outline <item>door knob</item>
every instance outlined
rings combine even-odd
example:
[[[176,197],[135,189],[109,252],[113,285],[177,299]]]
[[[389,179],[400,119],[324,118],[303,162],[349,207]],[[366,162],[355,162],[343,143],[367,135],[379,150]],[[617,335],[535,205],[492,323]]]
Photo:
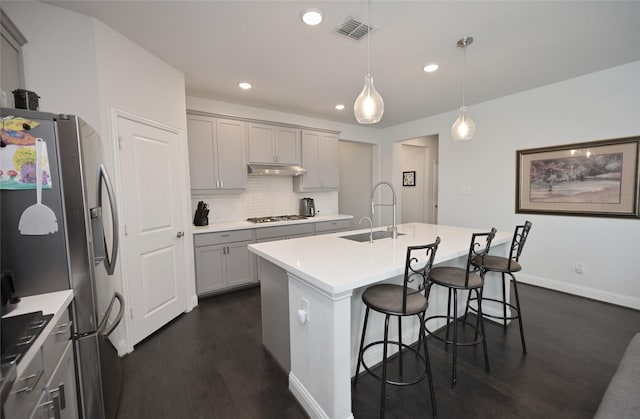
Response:
[[[184,232],[180,231],[177,233],[177,237],[180,238],[184,236]]]

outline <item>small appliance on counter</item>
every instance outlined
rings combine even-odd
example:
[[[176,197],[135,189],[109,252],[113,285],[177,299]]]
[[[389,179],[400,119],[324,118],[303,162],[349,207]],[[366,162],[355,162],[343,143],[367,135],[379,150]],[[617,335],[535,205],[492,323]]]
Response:
[[[13,277],[11,271],[3,271],[1,275],[1,284],[2,316],[8,313],[15,307],[18,302],[19,304],[20,298],[16,294]]]
[[[199,201],[196,209],[194,218],[194,222],[193,222],[195,226],[207,226],[208,224],[209,205],[203,201]]]
[[[315,206],[314,199],[312,198],[302,198],[300,204],[300,215],[308,217],[312,217],[315,216]]]

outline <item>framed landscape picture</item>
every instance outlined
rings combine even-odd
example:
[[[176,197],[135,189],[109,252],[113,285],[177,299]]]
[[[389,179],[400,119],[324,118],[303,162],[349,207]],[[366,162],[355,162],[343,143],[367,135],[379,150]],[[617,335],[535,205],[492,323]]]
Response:
[[[616,139],[523,150],[516,150],[517,179],[516,184],[516,213],[533,213],[606,217],[640,218],[639,202],[639,185],[640,136]]]

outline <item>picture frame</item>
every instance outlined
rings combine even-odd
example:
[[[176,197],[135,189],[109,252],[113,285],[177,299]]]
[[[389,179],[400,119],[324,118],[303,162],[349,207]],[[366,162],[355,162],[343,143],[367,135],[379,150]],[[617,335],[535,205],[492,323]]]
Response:
[[[516,150],[516,213],[601,217],[640,218],[639,195],[640,174],[639,170],[640,152],[640,136],[520,150]]]
[[[416,186],[416,172],[414,171],[404,171],[403,174],[403,186],[410,186],[412,187]]]

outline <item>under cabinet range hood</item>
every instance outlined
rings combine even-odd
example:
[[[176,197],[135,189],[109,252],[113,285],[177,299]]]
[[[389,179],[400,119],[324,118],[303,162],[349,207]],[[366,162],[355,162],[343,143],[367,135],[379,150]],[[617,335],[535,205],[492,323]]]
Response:
[[[248,174],[251,176],[297,176],[302,175],[307,173],[305,169],[300,166],[294,165],[268,164],[266,163],[252,163],[248,165]]]

